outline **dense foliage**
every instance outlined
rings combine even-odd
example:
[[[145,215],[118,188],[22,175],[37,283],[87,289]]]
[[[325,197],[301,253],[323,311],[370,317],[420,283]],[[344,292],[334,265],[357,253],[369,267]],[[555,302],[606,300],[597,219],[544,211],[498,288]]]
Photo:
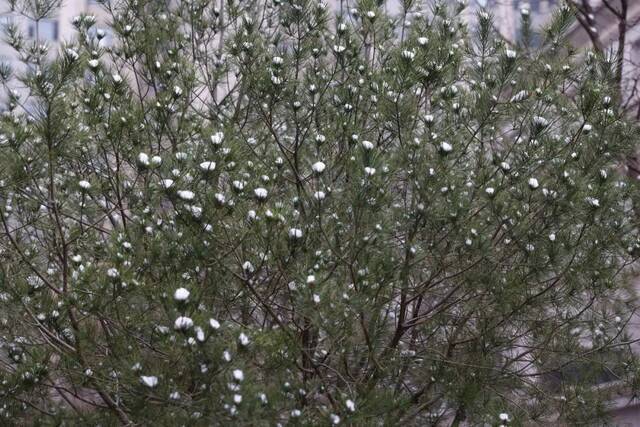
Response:
[[[0,389],[0,414],[7,423],[42,422],[166,425],[354,425],[519,424],[532,421],[579,423],[603,415],[610,394],[594,385],[605,380],[634,387],[637,368],[625,327],[633,312],[625,277],[640,248],[633,210],[638,188],[617,171],[618,161],[638,139],[637,131],[618,115],[612,62],[595,54],[576,55],[562,43],[562,33],[573,20],[569,9],[558,9],[551,24],[535,37],[525,10],[519,45],[507,45],[493,30],[489,13],[480,12],[467,27],[464,3],[442,2],[427,6],[406,0],[392,17],[371,0],[337,11],[310,0],[116,1],[103,5],[105,17],[77,16],[77,38],[56,52],[8,25],[5,38],[25,63],[21,68],[0,67],[0,76],[7,90],[6,111],[0,118],[0,333],[4,349]],[[15,10],[38,21],[52,13],[42,0],[14,1]]]

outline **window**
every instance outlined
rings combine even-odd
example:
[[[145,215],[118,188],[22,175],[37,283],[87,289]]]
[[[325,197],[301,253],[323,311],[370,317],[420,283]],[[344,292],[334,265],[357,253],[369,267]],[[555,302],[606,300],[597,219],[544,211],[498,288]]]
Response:
[[[37,34],[38,39],[44,41],[58,41],[58,20],[42,20],[38,22],[33,21],[29,23],[28,32],[29,38],[35,39]]]
[[[543,379],[545,386],[553,392],[558,392],[562,389],[563,385],[581,383],[585,385],[595,386],[614,383],[624,376],[625,366],[627,366],[627,354],[617,349],[612,350],[610,349],[594,353],[589,356],[589,361],[584,361],[578,360],[563,362],[558,359],[559,369],[544,374]],[[591,362],[599,362],[596,368]]]
[[[14,15],[12,14],[5,14],[1,16],[0,17],[0,29],[4,29],[6,26],[14,24]]]

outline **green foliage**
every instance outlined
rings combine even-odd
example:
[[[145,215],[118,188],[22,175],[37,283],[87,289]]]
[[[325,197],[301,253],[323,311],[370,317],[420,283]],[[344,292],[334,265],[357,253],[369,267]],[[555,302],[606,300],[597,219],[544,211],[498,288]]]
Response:
[[[634,311],[627,276],[640,248],[633,209],[638,188],[616,169],[639,135],[612,106],[612,64],[592,55],[577,58],[561,39],[572,17],[561,8],[545,30],[541,48],[531,46],[529,33],[517,47],[498,38],[488,12],[477,13],[478,27],[468,32],[463,2],[437,2],[430,7],[406,0],[399,16],[387,16],[379,2],[366,0],[338,13],[312,1],[176,2],[119,1],[102,4],[103,18],[85,14],[74,19],[77,37],[57,53],[27,40],[14,25],[6,29],[6,39],[24,60],[20,68],[0,70],[7,97],[0,121],[0,336],[4,348],[0,387],[0,415],[9,423],[77,424],[244,425],[389,425],[581,423],[605,416],[610,393],[595,384],[616,379],[616,386],[636,387],[638,370],[626,325]]]

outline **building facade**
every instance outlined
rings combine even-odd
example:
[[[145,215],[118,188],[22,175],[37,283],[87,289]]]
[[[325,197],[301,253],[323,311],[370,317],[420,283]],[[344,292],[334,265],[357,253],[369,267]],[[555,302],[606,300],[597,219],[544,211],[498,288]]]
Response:
[[[34,20],[31,14],[18,8],[13,11],[8,0],[0,0],[0,24],[3,29],[8,25],[16,25],[25,37],[27,42],[48,45],[50,51],[53,55],[63,43],[73,40],[75,36],[75,29],[73,23],[73,18],[81,14],[92,14],[98,17],[104,16],[104,12],[100,4],[95,0],[64,0],[59,9],[42,19]],[[18,69],[22,66],[12,48],[5,43],[0,43],[0,61],[10,64],[14,69]],[[108,34],[104,41],[110,40]]]

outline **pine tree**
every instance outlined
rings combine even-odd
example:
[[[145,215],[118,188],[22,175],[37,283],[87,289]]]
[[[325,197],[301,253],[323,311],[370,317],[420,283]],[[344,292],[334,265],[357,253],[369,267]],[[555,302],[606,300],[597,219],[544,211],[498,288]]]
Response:
[[[5,423],[183,425],[522,425],[531,421],[574,424],[601,419],[614,392],[637,389],[638,364],[627,327],[635,308],[629,279],[640,245],[633,209],[639,190],[617,168],[638,140],[638,132],[612,105],[616,65],[593,54],[577,54],[561,38],[574,16],[562,7],[537,37],[524,13],[523,38],[511,46],[496,35],[489,12],[481,11],[473,28],[464,24],[464,3],[403,1],[399,15],[388,15],[379,1],[361,0],[350,10],[307,0],[186,1],[118,0],[103,4],[107,20],[83,14],[74,19],[78,35],[56,51],[8,25],[5,38],[23,60],[22,68],[0,67],[7,98],[0,124],[0,332],[4,352],[0,378],[0,413]],[[36,21],[56,12],[52,0],[14,0],[13,8]]]

